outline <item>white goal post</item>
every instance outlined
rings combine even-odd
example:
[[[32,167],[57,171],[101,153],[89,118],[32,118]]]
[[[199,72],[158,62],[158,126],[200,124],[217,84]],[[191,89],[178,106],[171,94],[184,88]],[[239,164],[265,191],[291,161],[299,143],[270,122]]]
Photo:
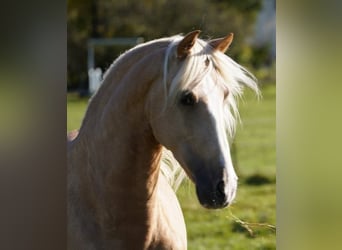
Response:
[[[87,44],[88,50],[88,59],[87,57],[88,73],[89,85],[88,90],[90,95],[94,94],[100,86],[102,81],[102,69],[98,67],[96,69],[95,66],[95,46],[134,46],[140,43],[144,43],[144,38],[140,37],[126,38],[122,37],[124,38],[93,38],[89,39]]]

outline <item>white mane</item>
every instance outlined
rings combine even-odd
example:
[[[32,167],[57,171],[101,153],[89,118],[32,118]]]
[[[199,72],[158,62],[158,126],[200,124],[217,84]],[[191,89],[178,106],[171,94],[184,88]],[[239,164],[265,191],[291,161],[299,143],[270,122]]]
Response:
[[[226,55],[220,52],[214,51],[212,47],[206,41],[199,39],[192,48],[191,53],[185,60],[181,67],[168,85],[167,81],[168,77],[168,66],[173,50],[182,38],[181,36],[176,36],[167,49],[164,61],[164,81],[163,83],[169,100],[174,100],[178,93],[186,89],[192,89],[208,74],[214,71],[217,77],[216,82],[221,85],[229,91],[229,94],[225,101],[224,113],[224,117],[227,130],[230,136],[233,137],[236,125],[236,120],[239,120],[239,114],[237,106],[237,99],[242,96],[244,86],[251,88],[259,97],[260,93],[255,77],[250,72]],[[208,66],[205,66],[205,62],[208,58],[209,62]],[[170,85],[168,92],[167,90],[167,86]]]
[[[230,139],[235,135],[236,121],[240,121],[237,103],[238,98],[242,95],[244,86],[250,87],[259,97],[260,93],[255,77],[250,72],[226,55],[218,51],[214,51],[210,44],[203,40],[197,39],[195,44],[191,50],[191,54],[187,56],[178,71],[173,78],[169,79],[169,63],[172,59],[178,44],[182,40],[183,36],[174,36],[166,51],[164,60],[163,71],[163,80],[165,95],[168,103],[176,100],[177,95],[186,89],[192,89],[208,74],[214,72],[216,77],[215,81],[223,87],[227,89],[229,93],[224,103],[224,122]],[[162,171],[169,181],[172,186],[177,189],[185,175],[178,163],[173,157],[171,152],[165,150],[163,155],[164,163],[162,167]],[[205,60],[209,60],[207,66]]]

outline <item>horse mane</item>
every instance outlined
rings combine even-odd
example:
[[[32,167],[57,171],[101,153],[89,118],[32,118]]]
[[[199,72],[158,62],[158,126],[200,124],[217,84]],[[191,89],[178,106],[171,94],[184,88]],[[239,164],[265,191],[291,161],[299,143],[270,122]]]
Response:
[[[233,137],[235,133],[236,124],[240,119],[237,103],[238,99],[242,96],[244,86],[251,88],[260,97],[260,92],[258,87],[256,78],[246,69],[224,54],[213,49],[209,43],[201,39],[197,39],[195,44],[192,48],[191,55],[185,58],[184,62],[173,79],[168,84],[168,66],[173,49],[176,48],[179,42],[184,37],[180,36],[175,36],[173,41],[169,44],[164,61],[164,73],[163,82],[168,101],[172,101],[176,100],[177,95],[184,90],[192,89],[198,85],[207,75],[214,71],[217,78],[216,83],[221,85],[225,89],[229,90],[229,94],[225,100],[224,105],[224,117],[225,123],[229,136]],[[208,64],[206,67],[204,62],[208,59]],[[168,85],[170,86],[168,92],[167,89]]]
[[[169,80],[168,69],[169,63],[178,44],[184,38],[178,35],[173,37],[166,50],[163,67],[163,80],[164,90],[166,98],[166,102],[174,102],[182,91],[192,89],[198,85],[206,76],[214,71],[217,78],[215,79],[216,83],[221,85],[229,93],[224,102],[224,109],[223,118],[227,133],[230,138],[234,137],[237,121],[241,122],[238,110],[238,100],[242,95],[244,86],[251,88],[259,98],[260,92],[258,87],[256,78],[251,73],[228,56],[223,53],[214,50],[209,43],[201,39],[197,39],[191,50],[191,54],[185,58],[181,67],[173,78]],[[176,191],[185,176],[179,164],[174,158],[170,151],[164,149],[163,156],[163,162],[161,170]]]
[[[161,172],[164,176],[171,187],[176,191],[186,176],[185,172],[180,165],[173,155],[171,151],[163,147],[162,157],[162,161],[160,170]]]

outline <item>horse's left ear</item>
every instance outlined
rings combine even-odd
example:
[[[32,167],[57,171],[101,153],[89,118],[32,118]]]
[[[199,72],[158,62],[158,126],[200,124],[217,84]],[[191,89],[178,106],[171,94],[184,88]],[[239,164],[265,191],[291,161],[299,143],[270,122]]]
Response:
[[[201,31],[200,30],[196,30],[189,33],[182,39],[178,45],[177,50],[177,58],[182,59],[186,57],[190,52],[191,49],[195,43],[197,38],[199,35]]]
[[[209,43],[214,49],[215,50],[222,51],[220,52],[225,53],[229,47],[233,40],[234,35],[232,34],[234,33],[231,33],[225,37],[216,39],[209,41]]]

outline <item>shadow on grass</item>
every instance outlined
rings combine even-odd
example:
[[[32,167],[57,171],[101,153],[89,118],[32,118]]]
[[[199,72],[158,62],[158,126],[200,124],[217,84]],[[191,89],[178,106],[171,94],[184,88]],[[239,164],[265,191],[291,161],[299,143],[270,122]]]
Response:
[[[275,178],[264,175],[260,173],[255,173],[245,178],[245,184],[249,185],[258,186],[268,184],[272,184],[276,182]]]

